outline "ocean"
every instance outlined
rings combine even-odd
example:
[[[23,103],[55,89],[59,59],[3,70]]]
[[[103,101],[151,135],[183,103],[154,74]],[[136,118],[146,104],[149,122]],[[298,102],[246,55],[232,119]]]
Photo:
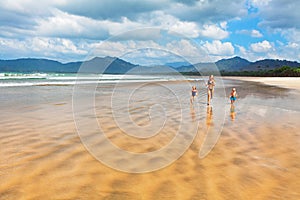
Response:
[[[126,82],[140,82],[163,81],[189,80],[196,80],[192,77],[185,77],[178,75],[131,75],[101,74],[87,74],[65,73],[0,73],[0,87],[15,87],[34,86],[57,85],[55,86],[64,85],[86,84],[103,83]]]

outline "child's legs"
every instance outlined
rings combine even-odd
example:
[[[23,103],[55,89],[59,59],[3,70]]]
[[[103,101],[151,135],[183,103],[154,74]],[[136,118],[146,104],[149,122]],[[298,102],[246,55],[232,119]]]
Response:
[[[194,96],[192,95],[190,99],[191,103],[194,101]]]

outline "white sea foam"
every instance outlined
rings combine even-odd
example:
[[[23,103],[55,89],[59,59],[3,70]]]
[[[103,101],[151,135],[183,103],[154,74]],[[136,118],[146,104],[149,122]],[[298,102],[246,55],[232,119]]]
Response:
[[[74,74],[52,73],[33,73],[29,74],[15,73],[0,73],[0,87],[14,87],[35,86],[39,86],[52,85],[59,86],[81,84],[93,84],[98,83],[98,84],[102,83],[131,82],[131,83],[136,82],[144,82],[165,81],[187,80],[196,80],[194,79],[189,79],[182,76],[176,76],[168,75],[170,76],[156,75],[128,75],[100,74]]]
[[[34,73],[30,74],[18,73],[0,73],[0,80],[13,79],[44,79],[49,75],[42,73]]]

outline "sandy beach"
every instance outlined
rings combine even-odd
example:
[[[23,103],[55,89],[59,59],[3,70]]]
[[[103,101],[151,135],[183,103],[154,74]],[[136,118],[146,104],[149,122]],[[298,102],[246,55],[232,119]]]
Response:
[[[111,149],[105,146],[97,137],[99,133],[94,128],[93,117],[84,111],[89,109],[90,104],[82,104],[74,114],[74,105],[72,104],[73,86],[42,86],[7,88],[1,88],[0,139],[0,200],[27,199],[179,199],[197,200],[202,199],[214,200],[233,199],[250,200],[254,199],[263,200],[285,199],[294,200],[300,199],[300,123],[299,90],[299,79],[279,78],[235,78],[234,79],[224,78],[224,85],[220,84],[221,80],[217,79],[217,86],[211,107],[206,105],[206,91],[202,83],[196,82],[189,83],[197,85],[199,92],[194,106],[189,105],[190,89],[182,82],[149,83],[138,88],[134,83],[121,85],[116,89],[114,85],[108,84],[102,86],[95,91],[94,115],[101,129],[113,144],[124,150],[136,153],[154,152],[169,144],[180,130],[184,130],[183,140],[189,140],[196,126],[196,134],[191,144],[181,156],[169,165],[161,169],[146,173],[128,173],[116,170],[99,161],[95,156],[110,153]],[[130,158],[114,156],[107,159],[118,166],[123,167],[129,163]],[[139,164],[154,166],[178,149],[168,152],[157,159],[151,159]],[[232,87],[236,87],[239,97],[233,108],[230,104],[228,96]],[[84,98],[93,88],[85,87],[78,96]],[[139,139],[125,133],[136,129],[133,133],[145,138]],[[213,147],[204,157],[199,156],[203,150]],[[87,147],[95,147],[94,155],[89,152]],[[126,120],[126,113],[130,115],[130,120]],[[112,101],[111,90],[115,95]],[[155,135],[151,135],[153,130],[157,131]],[[81,141],[90,142],[89,146]],[[178,92],[174,96],[174,89]],[[129,93],[130,99],[126,99]],[[80,128],[82,134],[78,134]]]

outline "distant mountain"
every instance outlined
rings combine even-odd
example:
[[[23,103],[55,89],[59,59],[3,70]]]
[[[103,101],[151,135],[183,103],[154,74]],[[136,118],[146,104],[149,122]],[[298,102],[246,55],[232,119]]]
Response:
[[[206,72],[214,71],[217,69],[218,71],[231,72],[253,71],[270,70],[276,69],[285,66],[289,66],[293,68],[300,67],[300,63],[299,63],[295,61],[290,61],[274,59],[268,59],[260,60],[255,62],[251,62],[245,59],[236,56],[236,57],[231,58],[227,59],[222,59],[216,62],[206,63],[198,63],[193,65],[185,66],[184,66],[177,68],[180,72],[197,72],[195,71]]]
[[[171,63],[166,63],[163,65],[171,67],[176,68],[184,66],[188,66],[192,64],[188,62],[169,62]]]
[[[0,60],[0,72],[21,72],[25,73],[36,72],[40,72],[71,73],[75,73],[79,72],[90,73],[125,73],[129,70],[137,66],[118,58],[110,57],[99,58],[101,57],[96,57],[92,59],[84,62],[72,62],[63,64],[57,61],[50,60],[46,59],[39,59],[27,58],[12,60]]]
[[[243,69],[251,64],[248,60],[241,58],[237,56],[229,59],[224,59],[220,60],[215,63],[217,67],[218,67],[220,71],[238,71],[243,70]]]
[[[40,59],[24,58],[25,59],[7,60],[0,60],[0,71],[3,72],[39,72],[43,71],[44,72],[55,72],[74,71],[74,69],[64,68],[62,67],[65,66],[61,63],[56,61],[44,59]]]
[[[199,71],[204,72],[211,71],[211,70],[216,68],[214,63],[197,63],[197,64],[186,66],[179,67],[176,69],[180,72],[195,72]]]
[[[88,61],[82,63],[81,67],[79,71],[79,72],[90,73],[102,73],[119,74],[123,74],[132,69],[138,66],[130,63],[118,58],[112,57],[106,57],[104,58],[96,57]]]
[[[295,61],[280,60],[276,59],[277,60],[271,59],[263,59],[265,60],[261,60],[251,63],[250,65],[243,68],[243,71],[253,71],[268,70],[272,70],[277,69],[284,66],[289,66],[293,68],[300,67],[300,63],[299,63]]]
[[[140,68],[136,65],[118,58],[112,57],[96,57],[92,59],[84,62],[81,61],[77,62],[62,63],[57,61],[45,59],[24,58],[12,60],[0,60],[0,72],[21,72],[23,73],[40,72],[69,73],[75,73],[79,72],[90,73],[100,73],[123,74],[136,67],[135,73],[139,73],[138,69],[142,73],[165,73],[169,70],[162,66],[155,66]],[[180,63],[168,63],[164,66],[170,66],[181,72],[195,72],[199,71],[204,73],[207,72],[219,71],[224,72],[233,72],[256,71],[273,70],[285,66],[289,66],[293,68],[300,67],[300,63],[292,61],[269,59],[260,60],[255,62],[251,62],[245,59],[237,57],[226,59],[222,59],[216,62],[200,63],[192,65],[188,65],[184,62]]]

